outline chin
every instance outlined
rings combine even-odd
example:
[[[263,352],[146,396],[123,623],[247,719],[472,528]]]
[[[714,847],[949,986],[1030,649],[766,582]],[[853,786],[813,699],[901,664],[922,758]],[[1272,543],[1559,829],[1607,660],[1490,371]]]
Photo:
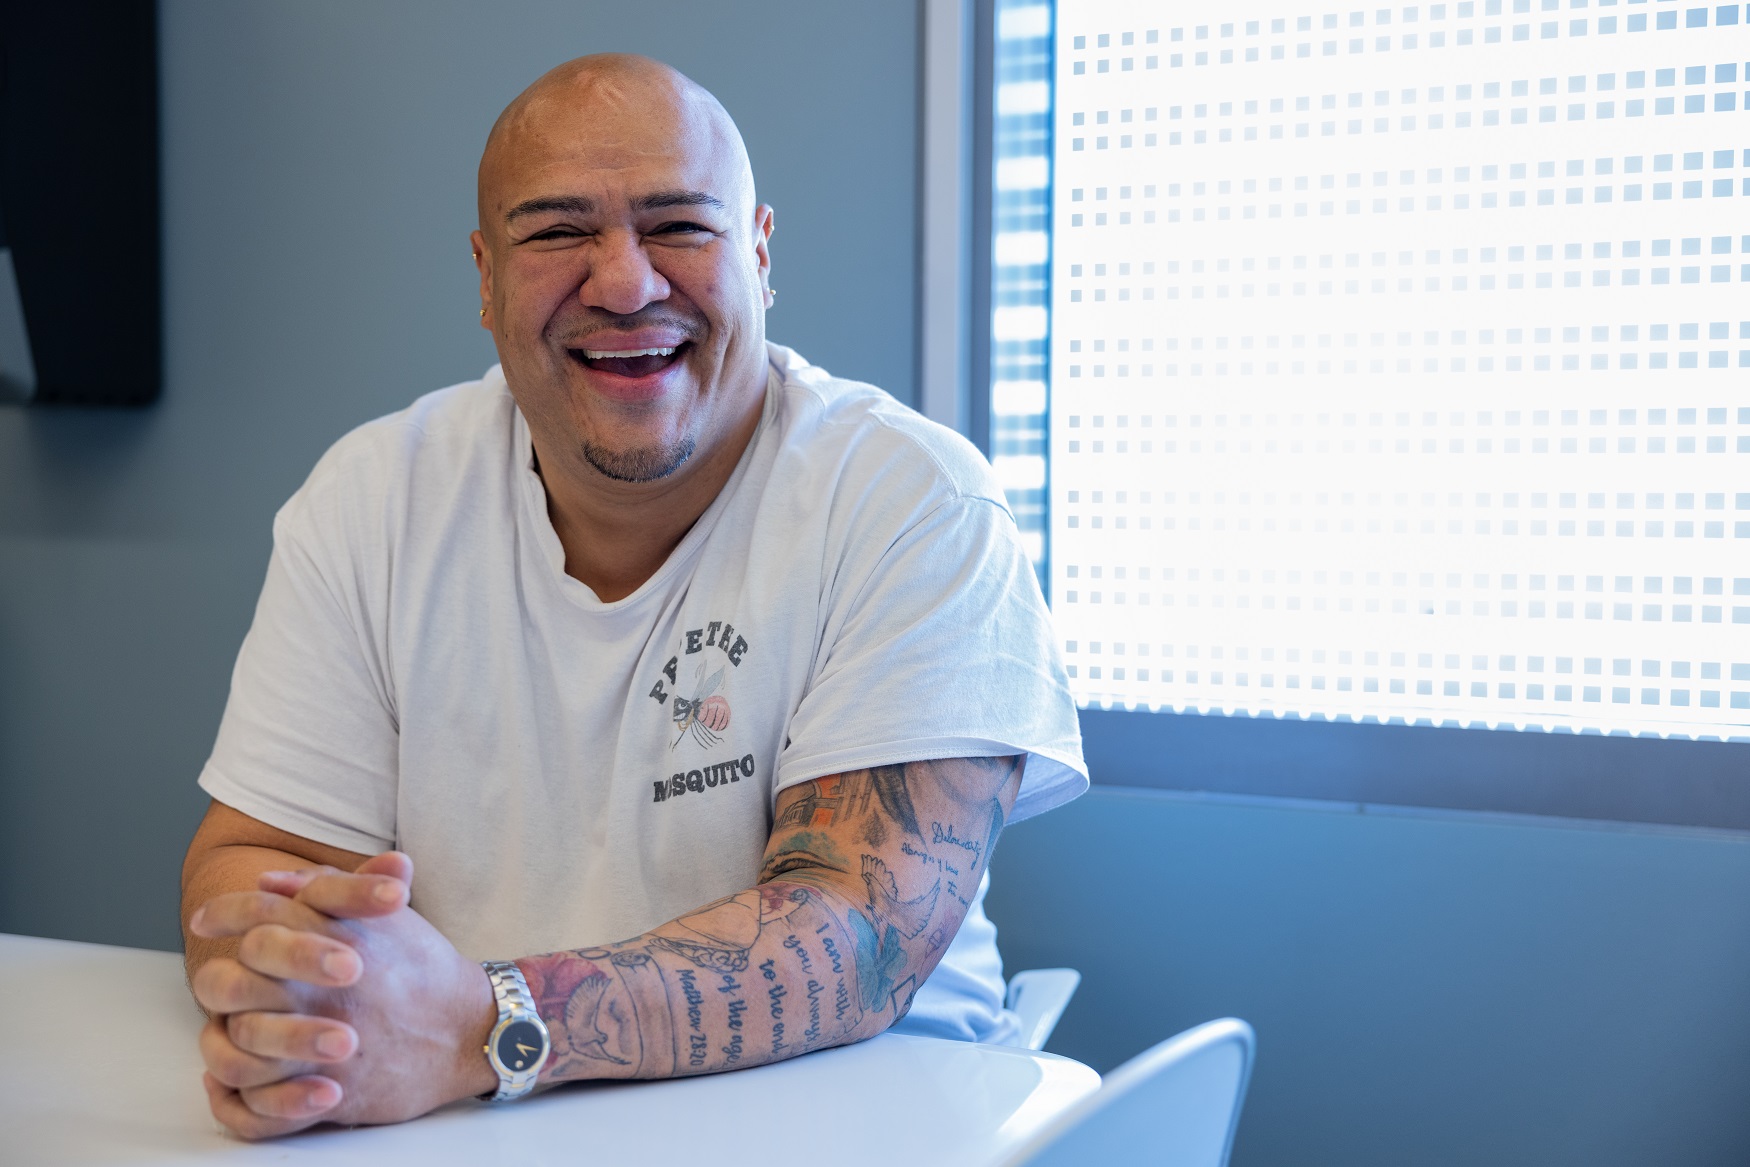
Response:
[[[656,481],[669,477],[689,461],[696,449],[692,437],[683,437],[674,443],[625,447],[584,441],[581,448],[584,459],[601,474],[616,481],[635,483]]]

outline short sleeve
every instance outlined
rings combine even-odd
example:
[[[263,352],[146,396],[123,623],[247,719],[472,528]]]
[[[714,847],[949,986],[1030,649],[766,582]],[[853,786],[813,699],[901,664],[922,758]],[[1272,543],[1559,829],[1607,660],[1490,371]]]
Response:
[[[252,626],[240,651],[218,737],[198,783],[213,798],[273,826],[312,840],[365,855],[395,845],[398,768],[398,731],[381,663],[356,578],[326,570],[292,517],[297,500],[275,522],[275,546]]]
[[[870,766],[965,756],[1029,755],[1012,821],[1038,814],[1079,795],[1088,786],[1077,719],[1042,596],[1008,512],[987,498],[958,496],[932,509],[877,555],[872,567],[825,618],[822,651],[814,677],[794,716],[776,776],[778,788],[824,775]]]

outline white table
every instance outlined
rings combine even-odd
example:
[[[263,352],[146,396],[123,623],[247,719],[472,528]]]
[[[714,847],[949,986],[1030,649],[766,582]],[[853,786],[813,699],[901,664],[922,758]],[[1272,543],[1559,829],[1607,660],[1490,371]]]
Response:
[[[224,1134],[207,1111],[195,1042],[201,1019],[185,988],[180,958],[172,954],[0,934],[0,1163],[21,1165],[320,1164],[324,1167],[388,1167],[393,1164],[530,1167],[622,1162],[726,1165],[829,1161],[837,1167],[987,1163],[1100,1082],[1096,1073],[1080,1063],[1044,1053],[890,1034],[849,1048],[824,1051],[767,1067],[676,1081],[568,1086],[507,1107],[461,1103],[399,1127],[318,1130],[270,1143],[248,1144]]]

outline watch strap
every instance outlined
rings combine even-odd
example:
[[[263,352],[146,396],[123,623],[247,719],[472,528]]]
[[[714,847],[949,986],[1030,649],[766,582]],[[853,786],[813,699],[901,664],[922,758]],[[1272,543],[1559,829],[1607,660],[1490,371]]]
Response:
[[[498,1075],[500,1084],[495,1092],[481,1096],[484,1100],[497,1102],[518,1099],[533,1090],[550,1048],[549,1038],[520,967],[512,961],[489,961],[481,963],[493,990],[498,1009],[498,1020],[492,1030],[485,1050],[489,1063]],[[539,1031],[543,1047],[540,1056],[531,1067],[521,1072],[510,1070],[497,1055],[495,1047],[506,1026],[517,1021],[529,1022]]]

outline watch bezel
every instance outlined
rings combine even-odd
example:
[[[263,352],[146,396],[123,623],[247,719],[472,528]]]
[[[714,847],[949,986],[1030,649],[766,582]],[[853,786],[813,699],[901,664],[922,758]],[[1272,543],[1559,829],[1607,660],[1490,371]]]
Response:
[[[487,1045],[489,1059],[502,1079],[517,1082],[538,1076],[551,1050],[550,1034],[544,1022],[538,1015],[531,1012],[515,1011],[499,1020],[490,1034]],[[509,1030],[518,1025],[529,1025],[540,1038],[539,1051],[531,1066],[520,1070],[514,1068],[505,1062],[499,1047]]]

